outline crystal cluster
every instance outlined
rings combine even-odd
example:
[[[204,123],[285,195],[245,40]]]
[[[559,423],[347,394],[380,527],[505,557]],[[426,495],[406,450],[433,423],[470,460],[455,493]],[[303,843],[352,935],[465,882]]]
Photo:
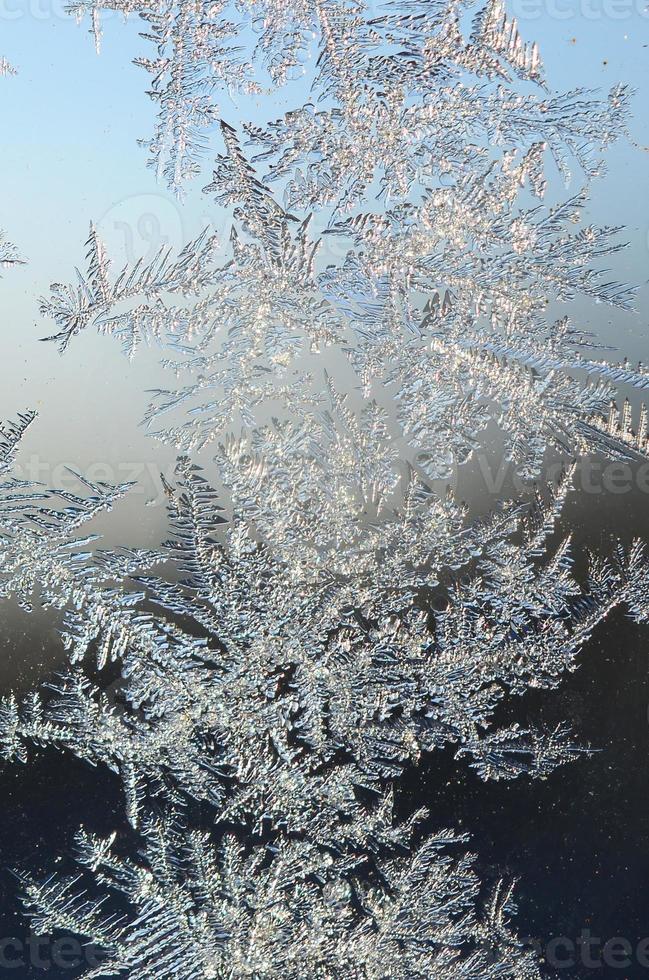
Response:
[[[135,860],[118,840],[79,834],[80,878],[24,879],[25,901],[39,930],[71,930],[98,944],[107,959],[91,976],[194,978],[534,978],[540,970],[509,924],[512,902],[508,883],[486,895],[463,839],[446,830],[431,836],[422,811],[403,823],[394,817],[394,793],[405,770],[445,746],[486,780],[544,776],[585,751],[568,729],[497,724],[502,700],[559,684],[600,622],[618,605],[639,622],[649,615],[649,558],[640,540],[606,558],[590,555],[587,579],[578,579],[561,517],[578,457],[593,450],[623,461],[647,455],[647,412],[610,406],[622,389],[649,387],[646,369],[600,358],[596,338],[570,321],[570,301],[582,296],[627,310],[633,291],[608,280],[599,263],[620,248],[617,229],[591,227],[580,219],[602,150],[623,132],[628,93],[618,86],[603,100],[582,91],[550,95],[537,46],[524,41],[499,0],[474,8],[460,2],[389,2],[376,11],[354,2],[116,2],[74,5],[99,37],[102,8],[141,15],[158,56],[145,61],[160,114],[150,154],[161,173],[176,190],[199,170],[203,133],[220,118],[214,96],[227,85],[263,94],[265,82],[287,85],[312,54],[309,99],[267,124],[220,120],[222,146],[206,193],[232,216],[227,256],[208,231],[181,249],[115,270],[93,226],[85,266],[72,285],[55,284],[41,306],[62,352],[87,328],[114,336],[132,358],[144,342],[160,346],[172,382],[154,393],[145,423],[180,452],[175,482],[164,482],[171,536],[159,549],[102,550],[87,524],[129,489],[80,480],[79,494],[49,491],[10,478],[14,449],[31,415],[2,430],[0,591],[29,609],[36,600],[60,618],[70,669],[40,694],[5,699],[0,710],[0,748],[5,759],[29,762],[31,745],[53,746],[120,774],[126,811],[143,849]],[[564,474],[522,503],[501,499],[482,520],[440,487],[493,436],[519,476],[541,483],[549,450],[564,457]],[[580,190],[552,201],[556,171],[579,173]],[[116,892],[129,910],[118,917],[108,910]],[[106,675],[121,677],[108,693]]]

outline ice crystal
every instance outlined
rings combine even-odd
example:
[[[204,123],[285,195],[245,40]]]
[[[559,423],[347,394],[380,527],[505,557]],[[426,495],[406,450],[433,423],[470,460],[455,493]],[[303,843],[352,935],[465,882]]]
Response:
[[[93,228],[88,243],[88,267],[75,286],[56,285],[41,308],[60,328],[54,338],[64,350],[78,331],[92,326],[117,336],[131,354],[144,341],[153,339],[169,351],[165,363],[184,384],[157,392],[146,419],[160,436],[187,452],[213,445],[239,496],[275,511],[274,478],[301,482],[328,496],[318,514],[334,507],[338,515],[381,507],[400,481],[399,460],[408,459],[431,479],[446,479],[472,454],[490,422],[500,426],[507,456],[527,479],[538,476],[547,445],[575,456],[594,447],[615,458],[644,451],[643,437],[634,442],[613,430],[607,414],[618,383],[648,388],[649,376],[644,368],[610,364],[596,357],[596,340],[572,326],[568,316],[547,322],[548,299],[565,304],[580,295],[626,308],[631,291],[602,280],[592,261],[619,249],[610,229],[568,232],[565,227],[578,220],[585,193],[551,207],[535,206],[521,218],[516,200],[529,163],[492,165],[455,186],[428,191],[419,205],[404,204],[383,214],[362,213],[333,221],[323,233],[312,234],[310,218],[286,212],[247,161],[232,127],[222,126],[226,148],[207,191],[235,209],[228,260],[219,263],[215,240],[205,233],[174,258],[164,249],[151,261],[111,273],[110,262]],[[360,396],[341,398],[336,380],[352,367]],[[338,262],[325,264],[319,257],[333,238],[345,240]],[[327,484],[316,478],[328,458],[337,460]]]
[[[456,512],[452,536],[472,573],[451,576],[436,611],[413,599],[410,578],[376,577],[366,610],[353,606],[348,582],[335,576],[318,588],[297,587],[292,573],[238,521],[227,522],[200,470],[184,459],[168,496],[173,535],[161,552],[79,552],[74,533],[98,507],[109,506],[118,490],[90,486],[86,498],[52,499],[46,510],[11,482],[3,486],[10,505],[2,520],[13,533],[0,564],[11,595],[30,594],[36,581],[43,584],[43,601],[64,608],[64,634],[75,668],[43,696],[4,700],[0,713],[0,741],[5,758],[26,760],[29,743],[56,746],[120,772],[130,817],[147,841],[144,859],[136,863],[85,833],[80,837],[81,859],[103,885],[125,893],[133,914],[118,919],[71,880],[24,881],[38,930],[72,930],[98,943],[108,960],[93,975],[147,976],[150,969],[169,977],[303,976],[319,963],[321,976],[397,977],[535,977],[537,967],[503,920],[508,901],[485,904],[469,857],[450,857],[451,833],[409,843],[413,827],[393,822],[390,783],[421,755],[451,742],[487,778],[513,778],[522,773],[543,774],[578,753],[566,729],[539,731],[493,726],[493,711],[503,696],[558,683],[599,621],[619,602],[638,620],[649,615],[649,562],[641,543],[607,561],[593,560],[587,590],[573,579],[567,541],[547,549],[571,481],[568,473],[550,499],[526,508],[501,508],[490,520],[471,525]],[[224,834],[212,840],[180,814],[170,823],[151,816],[153,803],[179,805],[188,798],[209,803]],[[89,680],[91,652],[101,670],[109,658],[122,664],[118,702]],[[6,429],[1,450],[7,466],[30,415]],[[425,526],[417,533],[418,546],[432,568],[444,560],[427,550]],[[418,582],[435,582],[421,570]],[[57,549],[60,534],[71,542]],[[146,568],[166,569],[164,578]]]
[[[50,529],[11,543],[3,565],[5,589],[18,597],[29,595],[38,580],[45,603],[65,606],[64,635],[74,663],[83,664],[92,650],[101,669],[109,658],[122,662],[121,713],[79,669],[60,680],[45,700],[31,695],[22,706],[10,698],[2,708],[1,739],[5,755],[25,758],[25,742],[57,745],[121,773],[132,820],[137,823],[146,792],[168,792],[172,782],[190,797],[215,803],[226,820],[266,819],[297,832],[316,827],[328,839],[352,807],[354,786],[378,789],[422,754],[451,743],[487,778],[511,778],[523,773],[545,772],[572,757],[576,750],[566,733],[492,728],[493,711],[505,694],[558,683],[597,624],[615,604],[624,603],[640,619],[649,593],[649,565],[641,545],[609,562],[593,562],[587,590],[579,587],[572,575],[568,541],[548,553],[547,542],[566,491],[568,476],[549,503],[498,511],[489,521],[466,527],[455,514],[456,553],[444,555],[452,540],[440,539],[439,521],[418,524],[414,539],[421,557],[397,552],[397,562],[365,564],[354,577],[326,569],[308,585],[303,574],[253,538],[242,520],[226,522],[204,477],[185,460],[169,508],[175,534],[162,551],[60,555]],[[454,575],[438,595],[439,612],[426,611],[417,591],[435,584],[435,568],[461,562],[472,574]],[[105,493],[72,510],[73,526],[115,495]],[[380,551],[386,555],[394,533],[388,522]],[[167,566],[165,578],[151,573],[146,566]]]
[[[452,855],[461,841],[445,831],[419,845],[408,856],[394,851],[395,831],[385,805],[374,821],[375,854],[364,856],[348,852],[325,852],[302,841],[285,841],[275,847],[246,848],[234,835],[226,835],[217,848],[206,834],[164,821],[150,821],[144,830],[145,850],[138,862],[123,859],[114,851],[112,839],[99,839],[82,832],[78,840],[80,863],[98,875],[103,885],[127,897],[131,915],[119,919],[106,913],[103,900],[80,892],[77,879],[26,883],[28,905],[37,910],[36,922],[40,930],[70,929],[94,941],[107,958],[98,969],[84,976],[127,976],[140,980],[153,974],[162,978],[283,978],[301,980],[305,977],[394,978],[470,978],[484,980],[504,976],[532,980],[541,976],[531,954],[511,931],[507,919],[512,909],[510,892],[500,884],[482,913],[475,908],[481,887],[469,854]],[[399,842],[403,849],[413,827],[400,828]]]
[[[24,261],[21,257],[16,247],[6,240],[2,231],[0,231],[0,268],[7,268],[15,265],[20,264]]]
[[[9,476],[15,446],[31,415],[2,431],[0,591],[28,608],[36,599],[58,615],[71,666],[42,692],[2,701],[0,747],[6,759],[30,760],[30,745],[53,746],[120,774],[129,821],[145,841],[141,859],[124,857],[123,842],[80,836],[80,860],[100,886],[123,894],[128,911],[116,918],[107,895],[89,898],[74,881],[24,882],[39,928],[74,930],[102,946],[108,962],[91,974],[176,977],[532,978],[538,970],[507,924],[510,891],[503,885],[487,904],[469,856],[451,857],[453,834],[428,837],[394,819],[392,792],[406,768],[445,746],[486,780],[546,775],[584,750],[567,729],[498,724],[501,701],[561,683],[599,623],[618,605],[639,622],[649,615],[649,560],[641,541],[604,559],[591,556],[583,579],[573,573],[571,543],[559,521],[579,455],[595,450],[621,460],[647,454],[647,412],[611,406],[623,387],[649,388],[646,369],[600,359],[596,339],[572,323],[569,304],[578,296],[628,309],[633,291],[609,280],[599,261],[619,250],[618,230],[584,225],[581,216],[602,149],[623,131],[627,92],[549,94],[537,46],[524,41],[499,0],[475,8],[414,0],[371,11],[359,2],[265,0],[210,4],[89,0],[73,10],[91,14],[96,37],[102,8],[142,15],[158,54],[146,66],[160,111],[151,157],[176,189],[197,170],[203,128],[219,118],[213,96],[226,84],[256,87],[264,64],[277,85],[316,51],[309,98],[280,119],[252,126],[220,120],[222,148],[206,191],[233,219],[227,254],[207,230],[174,256],[169,249],[115,271],[93,226],[75,285],[55,284],[42,307],[62,351],[86,328],[114,335],[132,357],[146,341],[159,345],[176,382],[155,392],[145,422],[181,452],[174,482],[164,480],[171,536],[159,549],[104,551],[85,525],[129,489],[82,480],[77,494],[22,484]],[[548,449],[564,456],[565,474],[525,504],[503,500],[479,521],[436,481],[446,482],[497,429],[503,454],[527,480],[541,480]],[[584,186],[565,200],[555,199],[556,172],[575,167]],[[209,834],[198,826],[205,810],[215,825]],[[107,692],[106,670],[121,677]]]
[[[305,159],[302,192],[320,200],[338,196],[348,204],[357,201],[376,173],[380,174],[383,191],[403,197],[414,182],[435,169],[448,173],[483,152],[488,140],[495,145],[543,139],[563,168],[568,166],[567,150],[592,172],[597,168],[592,147],[608,143],[619,130],[619,118],[580,90],[556,97],[544,96],[541,59],[536,44],[526,44],[499,0],[472,7],[472,18],[458,2],[387,4],[377,10],[359,0],[319,0],[293,3],[286,0],[242,0],[196,3],[191,0],[82,0],[67,7],[79,20],[88,15],[98,45],[102,10],[140,16],[155,54],[135,60],[153,76],[149,93],[159,108],[155,137],[147,142],[152,164],[176,191],[199,170],[209,128],[220,116],[216,98],[237,91],[263,93],[267,72],[273,85],[282,84],[298,73],[312,86],[311,102],[272,128],[282,155],[281,167]],[[518,92],[510,85],[516,78],[537,84],[542,95]],[[610,108],[615,109],[626,99],[623,89],[611,91]]]

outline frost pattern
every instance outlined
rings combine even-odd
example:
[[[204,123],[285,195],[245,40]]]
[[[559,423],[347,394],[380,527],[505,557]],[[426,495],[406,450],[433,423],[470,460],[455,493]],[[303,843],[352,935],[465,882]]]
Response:
[[[512,778],[527,772],[544,774],[578,752],[563,729],[547,732],[492,728],[492,715],[505,693],[520,695],[529,687],[555,687],[601,618],[621,602],[639,619],[646,613],[649,583],[649,563],[641,542],[606,562],[592,560],[588,588],[580,588],[572,576],[568,541],[546,548],[570,482],[567,475],[549,502],[498,510],[491,520],[468,527],[457,512],[452,515],[465,558],[445,556],[439,542],[440,512],[430,529],[420,523],[415,537],[425,563],[462,566],[438,592],[438,612],[425,611],[415,591],[435,584],[434,574],[404,564],[404,579],[395,581],[396,569],[386,568],[384,578],[370,573],[372,591],[331,573],[305,586],[270,548],[254,540],[243,520],[224,521],[214,493],[198,469],[183,459],[168,510],[174,535],[160,552],[78,553],[70,535],[98,509],[108,507],[126,488],[94,487],[84,504],[75,496],[64,510],[9,543],[3,578],[5,590],[28,605],[36,581],[41,584],[42,603],[65,608],[63,635],[74,665],[85,664],[93,652],[100,671],[110,659],[122,663],[124,712],[117,714],[79,667],[59,681],[52,696],[5,704],[2,729],[6,754],[23,759],[29,740],[71,749],[122,774],[131,820],[137,824],[146,792],[168,792],[170,777],[188,796],[217,804],[224,820],[264,819],[298,833],[311,826],[333,841],[338,822],[355,809],[352,786],[378,791],[424,753],[451,743],[486,778]],[[149,570],[151,566],[168,568],[163,578]]]
[[[209,130],[222,114],[216,99],[236,93],[259,96],[297,76],[312,89],[309,103],[277,125],[291,124],[291,144],[284,157],[291,165],[304,153],[311,154],[300,188],[308,194],[323,177],[320,195],[344,193],[348,202],[356,201],[379,164],[384,191],[402,195],[405,187],[434,167],[448,173],[490,145],[511,145],[534,137],[543,140],[564,170],[572,153],[592,174],[597,169],[592,147],[606,145],[620,132],[616,115],[596,106],[587,92],[578,90],[559,96],[545,95],[543,71],[537,45],[523,43],[515,21],[508,19],[502,0],[490,0],[481,6],[449,0],[414,0],[404,3],[365,4],[360,0],[219,0],[215,3],[191,0],[79,0],[66,8],[80,21],[87,16],[99,47],[102,10],[140,16],[153,56],[134,59],[152,76],[149,94],[158,108],[155,135],[146,142],[152,167],[176,190],[199,172]],[[536,83],[540,95],[511,89],[512,78]],[[470,146],[467,132],[479,131],[481,140]],[[614,104],[627,95],[618,88],[610,94]],[[407,140],[410,163],[399,153]]]
[[[7,268],[18,264],[22,264],[23,260],[20,256],[18,251],[15,246],[5,239],[4,233],[0,230],[0,268]]]
[[[262,63],[279,84],[316,48],[310,100],[265,126],[220,124],[222,147],[206,192],[233,217],[227,250],[207,230],[182,250],[116,270],[92,226],[85,265],[73,285],[55,284],[42,306],[62,351],[86,328],[116,336],[130,357],[149,341],[160,346],[175,382],[155,393],[145,423],[180,452],[175,482],[165,485],[171,536],[160,549],[102,550],[87,524],[129,489],[81,481],[77,495],[12,481],[9,467],[29,414],[2,430],[0,592],[29,609],[36,598],[58,616],[71,667],[44,691],[1,703],[0,746],[5,759],[28,762],[32,745],[52,746],[113,770],[122,780],[127,814],[143,850],[137,861],[124,856],[124,842],[79,834],[82,879],[23,880],[27,904],[41,930],[74,930],[102,946],[108,961],[86,976],[198,977],[533,978],[539,970],[508,924],[512,899],[507,883],[487,897],[461,839],[446,830],[432,836],[421,812],[403,825],[394,820],[394,792],[404,771],[427,754],[449,746],[485,780],[545,775],[584,752],[568,730],[497,725],[495,712],[505,698],[559,685],[599,623],[618,605],[639,622],[649,614],[649,559],[642,541],[588,561],[588,578],[578,581],[561,517],[579,455],[595,450],[617,460],[647,455],[647,412],[643,405],[637,425],[622,389],[649,387],[647,369],[601,359],[596,339],[570,322],[570,301],[583,296],[627,310],[633,291],[608,279],[599,262],[619,250],[618,230],[584,225],[581,216],[602,149],[622,132],[628,93],[617,86],[604,101],[589,93],[548,94],[538,48],[525,42],[499,0],[469,12],[456,3],[387,3],[380,13],[347,2],[133,5],[84,5],[97,35],[103,6],[143,15],[159,56],[146,64],[161,111],[151,155],[176,189],[197,169],[202,127],[218,117],[212,98],[223,80],[248,86]],[[496,430],[504,456],[526,480],[541,480],[548,450],[564,456],[565,474],[525,504],[504,500],[480,521],[439,485],[465,464]],[[565,200],[546,201],[549,173],[576,168],[584,187]],[[110,909],[116,892],[129,910],[117,919]],[[109,697],[105,687],[117,668],[121,678]]]
[[[531,955],[511,933],[508,923],[512,895],[500,884],[480,917],[472,907],[480,887],[470,856],[452,857],[445,853],[461,841],[446,832],[428,841],[407,858],[394,853],[395,829],[382,811],[373,824],[376,854],[388,853],[381,867],[381,884],[372,883],[369,877],[375,858],[324,852],[302,841],[285,841],[273,848],[257,848],[251,853],[232,835],[225,836],[217,849],[203,832],[189,834],[166,821],[150,821],[145,830],[145,852],[138,863],[125,862],[112,851],[112,841],[79,835],[79,862],[100,877],[105,886],[125,895],[133,909],[132,920],[108,920],[99,899],[85,897],[76,880],[27,884],[28,902],[38,909],[37,923],[42,931],[74,927],[80,934],[94,938],[110,958],[94,975],[125,975],[140,980],[155,975],[167,980],[180,977],[199,978],[279,977],[297,980],[307,977],[438,978],[446,980],[508,976],[529,980],[541,977]],[[399,844],[408,837],[410,827],[401,829]]]
[[[63,632],[75,668],[44,696],[5,699],[0,710],[0,742],[4,758],[26,761],[28,744],[59,746],[121,773],[130,819],[141,831],[146,849],[140,862],[122,858],[108,842],[80,833],[79,858],[101,885],[125,894],[133,916],[117,918],[105,909],[105,897],[90,898],[77,879],[24,880],[26,902],[38,930],[73,930],[99,945],[108,959],[86,976],[214,977],[335,975],[367,977],[538,977],[535,961],[508,926],[512,895],[504,884],[488,899],[463,848],[464,840],[446,831],[421,839],[422,810],[405,825],[394,824],[390,782],[408,761],[447,741],[465,744],[483,776],[510,778],[525,770],[544,772],[575,754],[563,731],[536,733],[511,729],[480,735],[503,690],[484,688],[488,671],[470,681],[469,656],[479,663],[474,640],[489,633],[485,616],[471,623],[478,579],[464,598],[458,591],[439,621],[442,636],[436,649],[422,610],[394,616],[389,592],[373,623],[350,611],[343,625],[336,588],[299,594],[264,548],[250,539],[242,523],[217,542],[222,513],[199,470],[183,459],[176,488],[169,487],[169,510],[174,534],[161,553],[92,551],[84,525],[129,488],[87,483],[85,495],[48,492],[7,478],[2,485],[2,595],[13,595],[28,609],[37,584],[42,604],[63,610]],[[509,600],[519,621],[520,645],[495,635],[484,642],[495,662],[510,657],[510,680],[524,690],[528,674],[520,661],[542,651],[532,637],[536,625],[577,594],[564,559],[555,556],[544,578],[556,591],[543,600],[531,584],[525,601]],[[642,605],[647,563],[639,546],[620,568],[601,567],[601,606],[585,601],[577,636],[554,625],[565,646],[555,665],[544,664],[547,684],[554,684],[578,642],[614,600]],[[109,658],[122,664],[120,710],[86,677],[92,652],[100,672]],[[539,507],[523,521],[530,553],[543,546],[566,483],[547,507]],[[211,804],[225,835],[216,839],[187,822],[186,798]],[[19,439],[34,417],[26,414],[2,431],[3,475],[7,476]],[[473,547],[491,548],[495,527],[476,527]],[[167,564],[165,579],[140,569]],[[152,816],[162,803],[172,810],[166,819]],[[468,677],[463,689],[455,684],[464,670]],[[451,624],[466,621],[465,636]],[[501,611],[497,628],[507,632]]]

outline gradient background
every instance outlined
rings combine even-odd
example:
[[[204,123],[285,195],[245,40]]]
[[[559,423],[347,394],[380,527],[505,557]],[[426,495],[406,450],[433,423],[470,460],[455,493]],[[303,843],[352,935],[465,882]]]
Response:
[[[24,473],[58,486],[66,480],[62,464],[71,464],[97,478],[121,480],[139,476],[141,488],[102,523],[111,542],[155,544],[165,532],[164,507],[142,507],[145,500],[160,500],[159,472],[173,469],[173,452],[148,438],[138,426],[148,400],[144,390],[161,380],[156,351],[144,352],[128,363],[113,340],[82,334],[64,357],[38,340],[53,330],[38,314],[38,299],[53,281],[71,282],[75,263],[83,266],[88,222],[95,221],[116,265],[153,252],[164,241],[178,247],[210,223],[228,239],[224,215],[200,192],[210,175],[209,159],[182,206],[156,181],[135,141],[152,133],[154,106],[144,93],[149,77],[130,60],[147,49],[135,22],[125,23],[116,15],[105,18],[102,52],[98,58],[88,33],[49,0],[0,0],[0,52],[20,71],[18,77],[1,79],[0,226],[29,262],[0,279],[0,339],[1,417],[33,407],[41,415],[26,437],[20,459]],[[520,931],[542,941],[563,935],[575,940],[585,927],[603,940],[622,935],[634,944],[649,933],[649,632],[616,613],[584,652],[582,668],[558,692],[526,697],[507,710],[520,723],[569,719],[583,739],[602,751],[539,782],[484,786],[441,753],[408,780],[399,802],[405,812],[424,801],[432,808],[432,826],[449,825],[471,831],[486,879],[503,870],[508,878],[519,876]],[[525,37],[539,42],[552,89],[604,88],[623,80],[636,89],[630,141],[618,144],[607,154],[608,173],[594,184],[588,219],[600,224],[625,225],[629,250],[613,258],[615,278],[640,285],[636,314],[619,313],[587,302],[573,305],[573,319],[634,360],[649,360],[647,317],[649,250],[649,10],[641,0],[517,0],[512,6]],[[68,851],[72,834],[81,822],[106,833],[123,825],[116,779],[46,752],[27,768],[3,767],[0,771],[0,866],[51,867],[51,854]],[[46,677],[63,659],[50,614],[24,615],[7,602],[0,609],[2,690],[25,688]],[[608,551],[613,535],[649,537],[648,494],[635,487],[627,493],[572,494],[563,521],[575,531],[577,545]],[[6,912],[0,936],[25,936],[27,925],[15,909],[16,882],[6,872],[0,873],[0,901]],[[477,511],[488,509],[492,501],[476,467],[464,475],[462,493]],[[560,976],[648,976],[649,970],[575,967],[559,970]],[[74,971],[44,972],[26,966],[0,972],[0,977],[72,976]],[[226,100],[222,113],[230,123],[261,109],[247,99],[244,109]],[[279,115],[291,93],[279,95],[267,117]]]

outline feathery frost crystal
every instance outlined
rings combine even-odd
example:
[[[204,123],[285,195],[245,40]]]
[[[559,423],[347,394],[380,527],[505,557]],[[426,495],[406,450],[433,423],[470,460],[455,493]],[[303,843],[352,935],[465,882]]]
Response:
[[[649,388],[646,369],[600,358],[596,338],[570,322],[570,303],[580,296],[627,310],[633,291],[610,280],[600,261],[621,249],[617,229],[592,227],[581,220],[603,148],[623,133],[627,92],[550,94],[537,46],[522,39],[500,0],[478,5],[413,0],[370,7],[355,2],[90,2],[72,7],[77,16],[89,15],[98,41],[103,8],[141,15],[157,57],[139,60],[152,75],[159,122],[149,146],[153,162],[176,191],[200,169],[200,156],[226,87],[261,96],[280,83],[297,104],[281,118],[249,124],[220,119],[221,148],[206,193],[233,222],[228,244],[206,231],[176,255],[164,249],[152,260],[115,270],[93,226],[74,285],[55,284],[41,306],[62,351],[86,328],[115,336],[132,358],[144,343],[159,345],[172,381],[153,395],[145,425],[180,452],[175,482],[165,484],[171,536],[158,550],[102,550],[86,524],[129,489],[81,481],[78,495],[12,481],[9,468],[28,415],[2,430],[0,593],[29,608],[36,600],[59,616],[71,667],[43,692],[2,702],[0,744],[4,758],[29,761],[31,745],[50,745],[117,772],[141,856],[128,857],[128,842],[79,833],[80,879],[24,880],[25,900],[39,930],[72,930],[102,947],[106,962],[85,976],[196,978],[534,979],[540,968],[510,927],[511,883],[487,893],[463,838],[432,830],[421,812],[399,823],[393,799],[404,771],[444,746],[486,780],[545,776],[587,750],[568,729],[496,724],[496,709],[505,698],[559,685],[597,626],[618,605],[639,622],[649,614],[649,558],[641,541],[589,561],[588,578],[577,580],[561,517],[579,455],[594,451],[625,461],[647,456],[647,412],[611,404],[630,390]],[[543,484],[526,504],[501,499],[479,520],[442,485],[497,433],[501,451],[523,479]],[[558,484],[542,482],[548,453],[560,454],[566,466]],[[555,187],[573,169],[581,187],[562,200]]]

